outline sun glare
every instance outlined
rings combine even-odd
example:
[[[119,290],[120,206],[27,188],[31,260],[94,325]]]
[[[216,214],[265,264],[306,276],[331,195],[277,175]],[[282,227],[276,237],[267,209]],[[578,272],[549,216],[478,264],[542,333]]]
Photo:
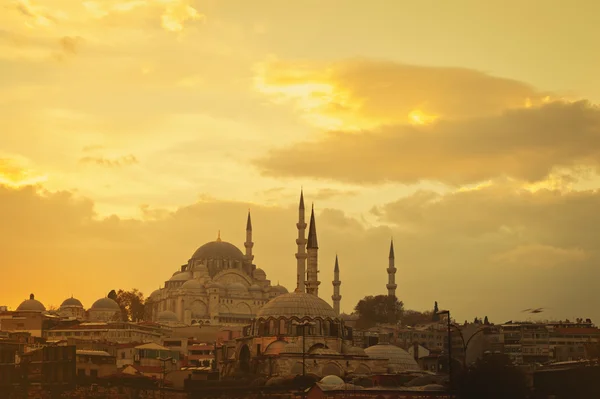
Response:
[[[408,117],[409,119],[409,123],[415,125],[425,125],[433,123],[438,117],[439,116],[427,114],[420,110],[416,109],[409,113]]]

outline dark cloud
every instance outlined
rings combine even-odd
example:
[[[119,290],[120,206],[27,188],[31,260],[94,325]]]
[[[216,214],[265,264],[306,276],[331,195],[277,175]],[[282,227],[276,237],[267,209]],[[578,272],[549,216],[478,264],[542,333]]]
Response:
[[[256,163],[266,176],[279,176],[315,177],[362,184],[381,183],[388,181],[411,183],[427,180],[455,184],[465,184],[505,176],[533,182],[542,180],[558,167],[575,168],[581,166],[596,168],[600,159],[600,108],[585,101],[572,103],[556,102],[537,107],[505,111],[502,115],[451,121],[443,121],[427,126],[398,125],[357,133],[331,132],[318,141],[298,143],[287,148],[275,149]]]

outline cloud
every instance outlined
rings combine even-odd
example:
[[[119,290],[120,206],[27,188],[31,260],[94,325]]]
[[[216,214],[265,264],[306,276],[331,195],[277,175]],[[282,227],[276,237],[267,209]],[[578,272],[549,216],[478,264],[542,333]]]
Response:
[[[505,176],[530,182],[536,182],[547,178],[558,169],[597,168],[600,157],[600,107],[584,101],[574,102],[553,102],[537,107],[508,110],[499,115],[457,120],[443,120],[427,126],[396,125],[359,133],[329,132],[321,138],[273,150],[255,162],[266,176],[289,176],[322,178],[362,184],[391,182],[413,183],[429,180],[455,185],[468,184]]]
[[[435,300],[450,308],[459,319],[488,314],[492,320],[503,321],[520,316],[520,310],[533,305],[553,308],[551,317],[568,318],[574,310],[587,317],[600,317],[597,309],[584,298],[594,293],[600,273],[596,238],[600,233],[600,193],[592,191],[563,193],[549,190],[524,191],[507,184],[494,184],[481,189],[444,195],[423,191],[376,208],[379,218],[377,224],[365,224],[339,208],[316,209],[319,242],[320,296],[328,301],[332,292],[331,281],[335,254],[339,254],[342,283],[342,309],[349,311],[363,295],[385,293],[387,259],[390,236],[395,240],[398,294],[410,309],[429,309]],[[219,229],[223,239],[241,247],[245,237],[245,218],[248,207],[252,209],[256,264],[266,270],[269,278],[293,289],[295,282],[295,267],[297,206],[268,206],[220,200],[208,197],[173,211],[142,205],[143,218],[138,220],[115,217],[100,218],[96,213],[94,202],[65,191],[51,192],[32,187],[13,189],[0,187],[0,240],[3,244],[2,263],[29,271],[28,285],[8,285],[4,300],[14,307],[32,291],[45,303],[58,303],[72,293],[88,305],[112,288],[138,288],[147,294],[161,284],[204,242],[214,240]],[[305,201],[313,201],[313,195],[305,190]],[[48,269],[61,271],[48,274]]]
[[[87,164],[94,164],[102,166],[113,167],[119,167],[137,164],[139,163],[138,159],[134,155],[130,154],[128,155],[122,156],[114,158],[109,158],[98,156],[87,156],[80,159],[80,163]]]
[[[18,0],[13,2],[14,9],[29,20],[35,25],[45,27],[49,26],[57,22],[57,16],[52,14],[47,8],[39,5],[35,4],[29,0]]]
[[[47,177],[36,172],[28,159],[21,157],[2,157],[0,153],[0,186],[3,185],[10,187],[20,187],[40,183],[46,181]]]
[[[290,102],[295,105],[298,113],[312,124],[327,129],[360,130],[385,125],[404,123],[422,124],[440,117],[451,119],[498,115],[508,108],[518,108],[540,104],[549,99],[548,94],[540,92],[529,85],[510,79],[495,77],[482,72],[463,68],[435,67],[401,64],[395,62],[359,59],[332,63],[270,59],[258,65],[256,69],[255,85],[257,90],[269,96],[276,102]]]
[[[574,248],[561,248],[545,245],[534,244],[519,246],[503,253],[493,256],[492,260],[499,263],[505,263],[512,264],[524,267],[553,267],[559,265],[566,265],[570,267],[589,258],[589,254],[582,249]]]
[[[161,17],[161,23],[163,28],[168,31],[175,32],[181,32],[184,28],[184,24],[189,21],[204,21],[206,17],[185,1],[170,1],[167,5],[165,10]]]

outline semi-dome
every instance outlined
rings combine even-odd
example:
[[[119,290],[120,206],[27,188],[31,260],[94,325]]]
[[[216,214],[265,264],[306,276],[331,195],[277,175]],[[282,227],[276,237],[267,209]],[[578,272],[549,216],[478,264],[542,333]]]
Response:
[[[219,240],[206,243],[197,249],[192,256],[192,260],[220,259],[237,260],[241,262],[244,260],[244,256],[241,250],[231,243]]]
[[[338,376],[334,375],[330,375],[323,377],[320,382],[320,384],[330,386],[336,386],[343,385],[344,381]]]
[[[159,297],[160,295],[160,289],[158,289],[154,291],[150,294],[150,298],[154,299]]]
[[[187,272],[180,272],[175,274],[168,280],[171,281],[186,281],[191,279],[192,277],[191,273]]]
[[[262,288],[258,285],[257,284],[253,284],[247,289],[251,292],[262,292]]]
[[[29,299],[24,301],[18,306],[17,311],[35,311],[42,312],[46,311],[46,309],[44,305],[39,301],[35,299],[34,294],[31,294]]]
[[[365,349],[365,353],[372,358],[389,359],[388,367],[395,371],[413,371],[420,370],[420,368],[416,361],[408,352],[401,348],[390,344],[377,344]]]
[[[317,317],[337,319],[336,313],[330,305],[322,299],[315,295],[299,292],[294,292],[277,296],[262,307],[258,313],[257,318],[280,317],[284,317],[289,318],[293,317],[302,318],[306,317],[313,318]]]
[[[120,308],[117,302],[110,298],[106,297],[105,298],[101,298],[94,302],[92,306],[91,305],[91,309],[98,310],[120,310]]]
[[[204,290],[204,285],[197,280],[195,279],[191,279],[182,284],[181,288],[183,289],[190,290]]]
[[[209,289],[214,288],[221,289],[225,289],[225,286],[219,282],[211,281],[212,282],[208,283],[206,287]]]
[[[81,302],[77,299],[72,297],[65,299],[60,306],[60,308],[71,307],[78,307],[83,308],[83,306]]]
[[[158,313],[157,318],[159,322],[178,322],[178,318],[176,314],[174,312],[167,310]]]

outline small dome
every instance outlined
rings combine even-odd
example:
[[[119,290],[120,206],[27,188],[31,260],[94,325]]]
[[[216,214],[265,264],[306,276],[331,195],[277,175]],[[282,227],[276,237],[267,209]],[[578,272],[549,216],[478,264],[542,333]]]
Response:
[[[202,291],[204,290],[204,286],[197,280],[195,279],[185,281],[181,287],[182,289],[191,290],[197,290]]]
[[[176,314],[174,312],[167,310],[158,313],[157,318],[159,322],[178,322],[178,318]]]
[[[277,296],[262,307],[258,313],[257,318],[279,317],[283,316],[288,318],[295,317],[302,318],[307,317],[312,318],[316,317],[336,319],[337,315],[331,306],[321,298],[311,294],[300,292],[294,292]]]
[[[81,302],[77,299],[72,297],[64,300],[60,306],[60,308],[71,307],[78,307],[83,308],[83,306]]]
[[[266,280],[266,274],[263,269],[258,268],[253,271],[252,276],[257,280],[262,281]]]
[[[120,308],[117,302],[110,298],[106,297],[105,298],[101,298],[94,302],[92,306],[91,305],[91,309],[98,310],[116,310],[114,311],[120,310]]]
[[[34,311],[41,312],[46,311],[46,309],[44,305],[39,301],[35,299],[34,294],[30,294],[30,299],[24,301],[18,306],[17,311]]]
[[[150,294],[150,298],[154,299],[159,297],[160,295],[160,289],[158,289],[154,291]]]
[[[323,355],[340,355],[340,353],[332,349],[328,348],[317,348],[311,351],[310,350],[310,354]]]
[[[220,259],[237,260],[241,262],[244,260],[244,256],[241,250],[229,242],[217,240],[217,241],[210,242],[203,245],[196,250],[192,256],[192,260]]]
[[[247,289],[251,292],[262,292],[262,288],[258,285],[257,284],[253,284]]]
[[[187,272],[180,272],[173,275],[169,280],[170,281],[186,281],[191,279],[192,277],[191,273]]]
[[[389,344],[377,344],[365,349],[365,353],[372,358],[389,359],[388,367],[395,371],[413,371],[420,370],[420,368],[415,360],[408,352],[397,346]]]
[[[229,292],[243,293],[248,292],[248,288],[244,285],[241,283],[231,283],[226,287]]]
[[[321,384],[330,386],[334,386],[343,385],[344,381],[338,376],[333,375],[330,375],[323,377],[320,382]]]
[[[286,294],[289,292],[286,287],[282,286],[278,284],[278,285],[270,287],[270,291],[273,292],[281,294]]]

